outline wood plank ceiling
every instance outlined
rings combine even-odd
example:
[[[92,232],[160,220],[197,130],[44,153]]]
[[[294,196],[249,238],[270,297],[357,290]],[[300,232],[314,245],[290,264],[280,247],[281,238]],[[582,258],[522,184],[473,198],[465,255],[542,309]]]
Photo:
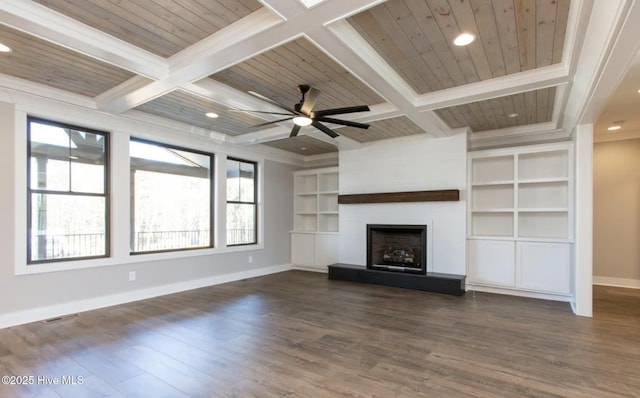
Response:
[[[169,57],[189,46],[194,44],[247,15],[261,7],[256,0],[163,1],[154,3],[150,0],[107,1],[103,0],[33,0],[52,9],[143,49],[164,57]]]
[[[570,0],[522,1],[503,0],[485,1],[436,0],[418,1],[391,0],[378,6],[349,18],[350,23],[411,86],[417,93],[426,93],[559,63],[561,59]],[[466,47],[456,47],[449,38],[457,36],[458,32],[469,32],[478,36],[478,44]]]
[[[133,77],[134,74],[48,42],[33,36],[25,34],[9,27],[0,25],[0,41],[14,50],[6,54],[1,57],[0,72],[9,75],[44,85],[82,95],[92,97],[102,93]]]
[[[0,42],[14,48],[12,53],[0,55],[0,83],[4,75],[86,96],[101,110],[117,113],[132,109],[232,137],[228,141],[246,145],[256,142],[305,156],[334,152],[346,142],[352,147],[360,143],[418,134],[447,135],[454,129],[469,127],[472,132],[485,132],[553,121],[555,107],[564,103],[555,99],[564,93],[554,86],[570,81],[568,74],[560,83],[550,83],[532,73],[520,87],[502,89],[509,94],[480,92],[465,100],[463,91],[452,101],[439,103],[435,95],[486,81],[497,86],[509,76],[531,72],[568,61],[562,57],[571,7],[581,0],[378,0],[326,1],[308,9],[297,0],[39,0],[27,1],[11,0],[0,8]],[[235,109],[274,110],[272,105],[246,93],[254,92],[291,107],[300,100],[298,84],[309,84],[322,92],[314,110],[368,104],[372,112],[339,116],[372,125],[368,130],[331,125],[344,139],[329,141],[312,127],[303,128],[301,138],[287,139],[292,124],[289,120],[260,129],[251,127],[279,116],[231,111]],[[478,37],[470,46],[456,47],[451,41],[463,30]],[[218,119],[205,118],[206,111],[220,114]]]

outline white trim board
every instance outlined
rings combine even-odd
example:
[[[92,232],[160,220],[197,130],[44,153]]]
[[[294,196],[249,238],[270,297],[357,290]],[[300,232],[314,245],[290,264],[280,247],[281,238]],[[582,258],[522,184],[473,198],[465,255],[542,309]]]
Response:
[[[530,298],[566,302],[571,302],[572,297],[568,295],[563,295],[548,293],[542,293],[506,288],[478,285],[466,282],[466,294],[474,295],[474,292],[479,292],[497,294]]]
[[[593,276],[593,285],[609,286],[636,289],[640,289],[640,280],[636,279],[618,278],[611,277],[607,277]]]
[[[171,284],[144,289],[103,296],[80,301],[20,311],[6,314],[0,316],[0,329],[4,328],[43,320],[112,306],[195,289],[251,278],[292,270],[292,264],[283,264],[244,271],[213,276],[205,278]]]

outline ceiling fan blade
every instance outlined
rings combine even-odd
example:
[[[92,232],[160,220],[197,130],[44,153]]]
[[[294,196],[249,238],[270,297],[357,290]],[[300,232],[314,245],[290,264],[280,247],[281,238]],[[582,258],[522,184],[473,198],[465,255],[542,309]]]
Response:
[[[370,111],[369,107],[365,105],[356,106],[323,110],[313,112],[312,118],[333,115]]]
[[[294,125],[291,131],[290,136],[291,137],[296,137],[301,128],[302,127],[294,123]]]
[[[230,109],[227,111],[232,112],[252,113],[268,114],[277,115],[287,115],[294,116],[288,113],[273,112],[263,111],[252,110],[234,109]]]
[[[294,110],[271,99],[265,96],[254,91],[248,91],[248,93],[258,98],[268,102],[279,107],[280,108],[292,113],[298,113],[294,111]]]
[[[283,121],[291,120],[292,118],[292,116],[287,118],[271,121],[267,122],[252,126],[253,127],[261,127],[273,124],[279,123]]]
[[[309,115],[316,103],[319,97],[320,91],[312,87],[311,87],[309,91],[306,93],[304,102],[301,108],[301,112],[305,114],[305,115]]]
[[[312,125],[326,134],[334,138],[338,137],[339,135],[330,129],[319,122],[313,120]]]
[[[364,129],[368,129],[369,128],[369,124],[367,124],[356,122],[345,120],[331,118],[323,117],[316,117],[315,120],[322,122],[332,123],[335,124],[353,127]]]

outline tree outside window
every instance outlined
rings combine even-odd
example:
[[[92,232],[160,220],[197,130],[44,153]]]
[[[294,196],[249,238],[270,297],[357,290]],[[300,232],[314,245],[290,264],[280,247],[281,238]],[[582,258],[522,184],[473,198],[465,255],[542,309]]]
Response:
[[[109,256],[108,221],[108,137],[106,133],[41,119],[28,117],[28,264],[34,263],[102,257]]]
[[[143,140],[131,139],[130,144],[131,203],[131,245],[133,253],[143,253],[212,247],[212,207],[213,155]]]

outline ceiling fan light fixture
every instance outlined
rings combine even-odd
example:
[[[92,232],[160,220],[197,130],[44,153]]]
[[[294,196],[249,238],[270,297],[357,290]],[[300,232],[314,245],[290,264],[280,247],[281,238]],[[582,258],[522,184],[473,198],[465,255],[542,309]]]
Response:
[[[13,50],[10,47],[2,43],[0,43],[0,52],[7,53],[7,52],[11,52]]]
[[[297,116],[292,119],[294,123],[295,124],[302,127],[312,124],[312,119],[309,118],[304,116]]]
[[[477,37],[473,34],[468,32],[462,32],[453,41],[454,45],[459,46],[465,46],[471,44],[476,38]]]

